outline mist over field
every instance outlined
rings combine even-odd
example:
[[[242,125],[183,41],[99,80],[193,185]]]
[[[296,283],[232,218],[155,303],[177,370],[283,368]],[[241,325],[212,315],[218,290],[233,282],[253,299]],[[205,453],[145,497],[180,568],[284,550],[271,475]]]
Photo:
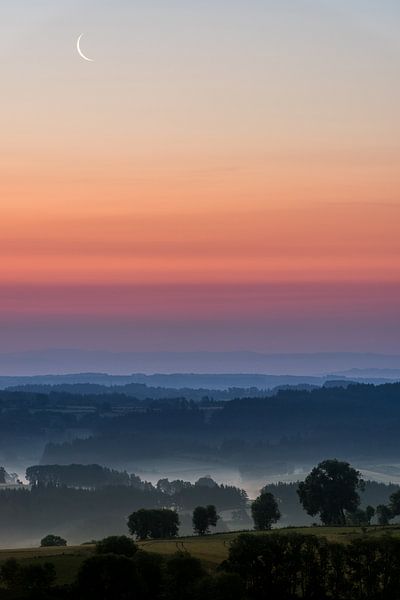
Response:
[[[361,498],[362,504],[384,504],[400,483],[400,449],[398,443],[398,429],[400,422],[400,382],[382,383],[372,377],[349,378],[343,374],[320,376],[233,374],[113,375],[75,374],[2,378],[0,396],[0,462],[5,473],[0,485],[0,531],[2,548],[35,545],[48,528],[76,543],[124,531],[127,511],[133,507],[174,506],[181,516],[180,534],[191,534],[190,512],[198,502],[215,503],[221,515],[218,531],[229,531],[251,527],[249,505],[263,488],[272,490],[279,503],[281,514],[280,525],[306,525],[315,521],[299,505],[296,490],[318,461],[331,457],[350,462],[369,483]]]

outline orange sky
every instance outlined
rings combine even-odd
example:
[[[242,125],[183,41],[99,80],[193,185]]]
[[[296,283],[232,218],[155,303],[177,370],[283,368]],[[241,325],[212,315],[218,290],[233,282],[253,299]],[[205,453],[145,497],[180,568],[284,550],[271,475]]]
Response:
[[[0,27],[3,71],[0,154],[1,233],[0,240],[0,331],[7,332],[5,346],[14,341],[7,323],[23,318],[36,332],[15,335],[17,348],[53,345],[108,346],[112,324],[125,316],[127,330],[143,317],[162,323],[160,337],[152,330],[154,345],[170,347],[164,328],[168,328],[171,346],[212,349],[216,340],[196,337],[205,318],[220,328],[219,348],[253,347],[254,322],[268,334],[270,321],[275,331],[293,321],[298,331],[314,330],[308,349],[341,349],[332,325],[318,338],[321,322],[312,318],[314,313],[343,325],[343,347],[358,350],[365,344],[360,331],[371,323],[370,349],[392,351],[397,349],[400,241],[400,123],[398,118],[400,50],[396,29],[400,22],[400,10],[390,2],[381,2],[379,10],[371,3],[337,1],[335,8],[321,2],[277,3],[252,1],[245,12],[239,3],[194,4],[174,1],[169,9],[158,0],[150,7],[139,4],[136,11],[124,0],[113,5],[100,1],[93,19],[91,2],[32,5],[25,0],[7,8]],[[80,322],[90,313],[107,319],[107,331],[94,337],[85,334],[65,337],[65,318]],[[87,64],[75,53],[75,40],[82,31],[86,52],[96,60]],[[179,314],[185,315],[187,336],[174,335]],[[278,349],[293,349],[287,330],[281,341],[273,339]],[[59,319],[60,327],[36,325],[50,315]],[[228,335],[227,317],[236,319],[237,337]],[[256,341],[257,348],[275,350],[273,343]],[[351,328],[347,324],[360,309],[360,320]],[[297,350],[302,347],[300,334],[292,340]],[[117,349],[120,339],[116,333],[111,343]],[[137,336],[131,347],[141,347]]]

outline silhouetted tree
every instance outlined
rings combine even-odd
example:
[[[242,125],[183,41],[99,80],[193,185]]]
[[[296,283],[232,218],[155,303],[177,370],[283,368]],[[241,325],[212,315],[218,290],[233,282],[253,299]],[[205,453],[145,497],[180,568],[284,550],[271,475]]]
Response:
[[[201,485],[197,484],[183,487],[181,490],[176,492],[172,498],[174,505],[179,507],[182,510],[194,509],[198,506],[205,506],[208,504],[214,504],[218,510],[225,510],[243,508],[246,506],[248,499],[246,492],[233,486],[223,485]]]
[[[217,488],[219,487],[217,483],[209,476],[199,478],[194,485],[198,487]]]
[[[182,480],[174,480],[170,482],[167,478],[163,478],[158,481],[156,485],[157,490],[158,490],[171,496],[176,494],[180,492],[184,489],[191,488],[192,484],[189,482]]]
[[[5,467],[0,467],[0,484],[5,484],[6,482],[6,476],[7,474],[5,469],[3,468]]]
[[[146,552],[142,550],[138,550],[133,557],[133,562],[137,570],[140,575],[144,585],[146,594],[145,593],[146,600],[157,600],[161,595],[164,582],[164,559],[160,554]]]
[[[42,565],[34,564],[23,566],[21,569],[21,579],[22,587],[29,596],[38,600],[43,600],[43,599],[50,588],[54,585],[56,578],[56,571],[54,565],[47,562]]]
[[[392,600],[399,598],[400,580],[400,540],[387,537],[375,538],[366,536],[359,539],[353,540],[346,549],[346,566],[348,571],[347,580],[347,598],[368,599],[373,600],[377,599]]]
[[[352,513],[347,512],[346,517],[346,521],[349,525],[362,526],[366,526],[371,524],[371,521],[375,514],[375,510],[372,506],[368,505],[365,510],[358,508]]]
[[[142,581],[131,559],[113,554],[94,556],[88,559],[83,563],[78,573],[77,582],[77,598],[92,600],[135,600],[142,599],[144,586]]]
[[[326,539],[307,534],[291,533],[285,534],[274,533],[265,535],[242,534],[231,543],[228,560],[222,565],[222,569],[238,574],[246,584],[247,598],[260,600],[266,598],[292,600],[298,598],[320,600],[330,598],[346,600],[393,600],[399,598],[400,580],[400,540],[393,538],[371,538],[367,536],[353,541],[349,544],[327,542]]]
[[[223,564],[223,568],[242,577],[246,584],[248,597],[252,599],[287,599],[298,598],[297,594],[301,592],[300,597],[324,599],[324,567],[326,563],[326,541],[311,535],[292,533],[283,534],[277,533],[271,533],[262,535],[242,534],[235,539],[230,545],[228,561]]]
[[[255,529],[260,530],[267,530],[271,529],[273,523],[275,523],[279,520],[281,516],[276,499],[274,497],[271,493],[263,491],[254,501],[251,506],[251,511],[254,522]]]
[[[49,534],[43,538],[42,539],[40,543],[41,547],[56,547],[67,546],[67,541],[63,538],[59,536],[53,534]]]
[[[110,536],[103,539],[96,543],[96,554],[112,554],[121,555],[125,556],[130,557],[134,556],[138,549],[135,543],[128,537],[123,535],[124,536]]]
[[[2,587],[4,587],[12,593],[12,598],[28,598],[34,600],[43,600],[48,597],[48,594],[55,582],[56,577],[55,566],[51,563],[22,565],[14,559],[9,559],[1,566],[1,579]]]
[[[141,509],[129,515],[128,522],[128,528],[131,534],[142,540],[149,538],[155,539],[170,538],[177,536],[179,528],[179,517],[176,511],[168,509]]]
[[[327,525],[344,525],[346,521],[345,511],[352,513],[359,507],[360,499],[357,490],[363,490],[364,484],[360,472],[351,467],[348,463],[334,459],[321,462],[311,472],[304,481],[299,484],[298,493],[301,503],[308,514],[312,516],[319,514],[322,522]]]
[[[199,535],[204,535],[210,531],[210,527],[216,527],[217,523],[220,518],[217,513],[215,505],[209,505],[205,507],[201,506],[196,507],[193,512],[192,520],[193,526],[194,531]]]
[[[378,522],[379,525],[384,526],[388,525],[390,520],[392,519],[394,515],[393,514],[389,506],[381,504],[377,506],[376,511]]]
[[[234,573],[227,573],[221,572],[200,579],[195,588],[192,596],[193,600],[244,600],[245,596],[245,585],[243,579],[238,575]]]
[[[370,505],[368,505],[365,509],[366,520],[368,525],[372,524],[371,523],[371,521],[375,515],[376,511],[374,507]]]
[[[15,558],[10,558],[3,563],[1,567],[1,580],[5,587],[12,589],[16,587],[20,579],[20,565]]]
[[[395,492],[390,496],[390,502],[389,506],[391,513],[393,517],[400,515],[400,490]]]
[[[26,478],[32,486],[41,484],[50,485],[75,487],[94,488],[110,485],[131,485],[131,476],[125,472],[121,472],[104,467],[96,464],[88,465],[77,464],[63,465],[53,464],[55,465],[37,465],[27,468],[26,473]]]
[[[166,562],[166,598],[169,600],[186,600],[192,597],[196,583],[207,574],[206,573],[200,561],[186,553],[177,553]]]

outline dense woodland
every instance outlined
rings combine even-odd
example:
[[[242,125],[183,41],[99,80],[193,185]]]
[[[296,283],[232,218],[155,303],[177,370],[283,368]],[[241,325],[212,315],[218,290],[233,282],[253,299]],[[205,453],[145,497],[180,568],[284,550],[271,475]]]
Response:
[[[84,383],[62,389],[56,386],[41,386],[40,391],[34,389],[6,390],[0,392],[0,465],[23,474],[29,465],[107,465],[110,472],[92,470],[91,475],[71,468],[60,475],[59,471],[38,476],[34,471],[28,471],[28,479],[34,487],[12,501],[14,490],[0,491],[0,535],[5,535],[16,526],[18,540],[36,538],[48,517],[55,526],[60,522],[68,523],[69,530],[59,532],[76,537],[77,531],[90,538],[103,520],[106,501],[110,506],[110,518],[99,529],[105,534],[121,531],[121,516],[128,508],[176,505],[181,511],[190,510],[198,503],[214,503],[219,510],[238,511],[242,508],[241,490],[231,493],[229,486],[216,497],[206,487],[202,498],[198,487],[192,485],[171,494],[132,475],[146,459],[156,464],[165,458],[195,463],[234,468],[245,476],[255,474],[261,486],[267,484],[269,473],[295,472],[297,466],[307,469],[323,458],[333,456],[361,464],[380,463],[388,475],[398,475],[400,414],[400,384],[329,386],[312,389],[281,389],[272,395],[228,400],[215,399],[210,394],[198,400],[192,390],[186,398],[138,398],[126,393],[128,386],[115,386],[104,394],[102,385],[89,393]],[[313,521],[299,506],[292,485],[280,485],[273,491],[280,503],[283,524],[306,524]],[[392,488],[370,483],[364,493],[367,504],[385,504]],[[68,487],[70,519],[66,521],[61,508],[46,508],[47,496],[64,508],[62,486]],[[28,521],[21,516],[25,509],[32,518]]]
[[[40,393],[32,391],[0,391],[0,457],[6,453],[18,455],[29,441],[42,445],[41,455],[35,457],[46,463],[86,463],[97,462],[118,466],[126,461],[127,455],[132,455],[136,458],[169,454],[173,456],[182,455],[205,456],[235,464],[299,459],[304,461],[317,459],[327,455],[366,459],[389,459],[398,457],[399,449],[398,431],[400,423],[400,384],[389,384],[377,386],[360,384],[347,387],[325,387],[309,390],[279,390],[273,396],[249,397],[223,401],[204,395],[197,402],[195,390],[187,391],[187,398],[162,397],[162,388],[156,398],[141,399],[127,394],[124,386],[118,391],[90,394],[65,392],[50,387],[42,389]],[[238,395],[238,390],[228,392]]]
[[[199,403],[183,399],[144,402],[123,410],[114,396],[108,396],[98,410],[75,416],[75,426],[91,431],[91,435],[73,441],[49,443],[45,449],[43,459],[45,463],[98,462],[118,465],[126,459],[127,454],[144,457],[160,454],[203,456],[210,457],[237,465],[272,461],[315,460],[327,455],[368,460],[397,458],[399,451],[399,439],[397,434],[400,423],[400,384],[378,385],[353,385],[346,388],[320,388],[309,391],[280,390],[272,397],[252,397],[220,402],[205,398]],[[48,420],[47,414],[37,415],[36,419]],[[88,398],[80,396],[80,401],[90,402]],[[72,418],[69,413],[64,419]],[[144,445],[143,435],[147,441]]]
[[[388,465],[384,472],[388,475],[400,475],[400,470],[393,465],[399,464],[400,384],[372,385],[328,386],[309,390],[287,389],[277,391],[271,396],[240,398],[233,400],[216,400],[210,395],[198,401],[192,398],[193,390],[187,398],[154,398],[140,399],[122,392],[125,386],[114,386],[112,392],[87,394],[86,384],[77,384],[80,393],[61,391],[58,386],[42,386],[41,392],[0,390],[0,463],[21,474],[31,464],[102,464],[119,470],[128,469],[137,472],[144,461],[177,460],[214,465],[220,469],[233,468],[244,477],[253,477],[262,482],[275,473],[295,472],[299,467],[303,470],[327,456],[334,456],[362,464]],[[99,392],[106,386],[99,386]]]

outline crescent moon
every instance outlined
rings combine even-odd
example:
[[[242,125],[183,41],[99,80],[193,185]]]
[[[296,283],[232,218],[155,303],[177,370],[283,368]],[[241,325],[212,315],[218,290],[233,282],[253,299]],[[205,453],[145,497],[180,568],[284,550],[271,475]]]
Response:
[[[77,50],[80,56],[85,60],[90,62],[94,62],[94,59],[92,59],[86,56],[82,51],[80,45],[81,39],[83,35],[82,33],[78,38],[77,43]]]

